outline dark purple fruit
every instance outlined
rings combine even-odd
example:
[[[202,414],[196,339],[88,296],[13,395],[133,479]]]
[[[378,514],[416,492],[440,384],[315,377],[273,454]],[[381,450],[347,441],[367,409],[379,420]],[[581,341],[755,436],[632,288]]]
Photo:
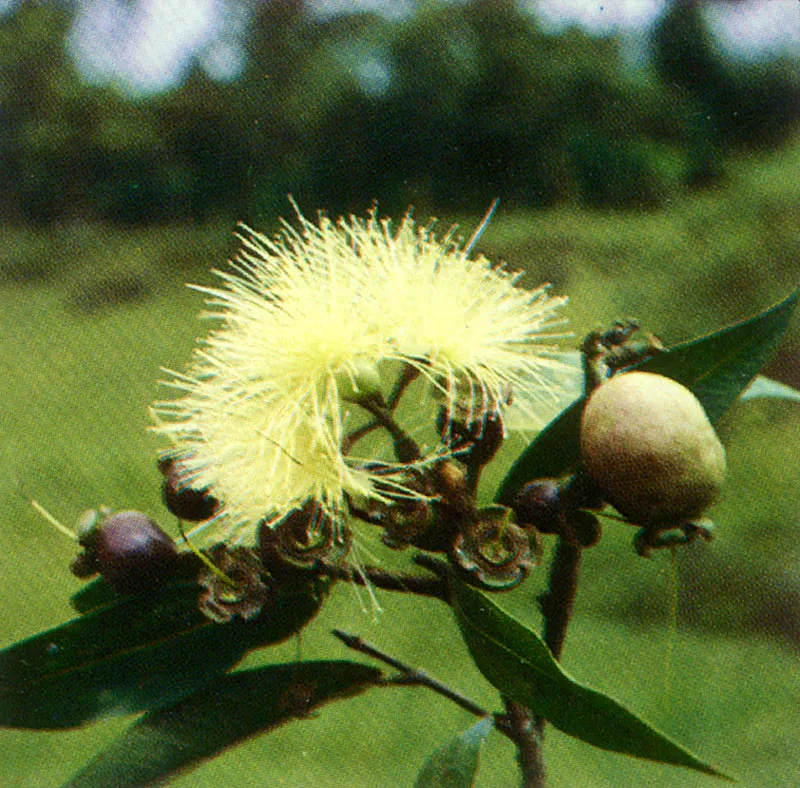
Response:
[[[204,489],[196,489],[186,485],[185,481],[181,477],[179,464],[172,459],[162,461],[160,468],[165,477],[163,488],[163,499],[168,509],[179,519],[194,522],[200,522],[210,519],[215,513],[219,504],[217,499]]]
[[[119,593],[146,593],[159,587],[177,570],[179,559],[178,551],[172,539],[150,518],[138,511],[122,511],[108,518],[98,530],[96,548],[100,571],[106,581]]]
[[[542,478],[530,482],[523,487],[514,502],[513,509],[517,523],[522,527],[532,526],[542,533],[559,533],[559,520],[562,510],[562,504],[559,484],[556,479]]]

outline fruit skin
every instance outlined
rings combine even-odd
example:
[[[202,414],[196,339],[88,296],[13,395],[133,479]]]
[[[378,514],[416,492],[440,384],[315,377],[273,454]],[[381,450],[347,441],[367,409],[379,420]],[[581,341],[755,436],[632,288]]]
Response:
[[[657,529],[691,521],[702,516],[718,496],[725,474],[725,451],[699,400],[684,386],[671,379],[652,373],[633,371],[616,375],[598,387],[591,395],[583,412],[580,435],[580,448],[585,469],[599,487],[607,501],[632,522],[645,527]]]
[[[152,520],[138,511],[122,511],[108,518],[98,530],[96,547],[99,568],[105,580],[119,593],[147,593],[163,585],[177,569],[179,554],[172,539]]]
[[[524,528],[528,526],[534,527],[542,533],[559,533],[559,520],[562,510],[562,505],[558,480],[550,478],[543,478],[531,481],[523,487],[515,500],[513,508],[517,523]]]

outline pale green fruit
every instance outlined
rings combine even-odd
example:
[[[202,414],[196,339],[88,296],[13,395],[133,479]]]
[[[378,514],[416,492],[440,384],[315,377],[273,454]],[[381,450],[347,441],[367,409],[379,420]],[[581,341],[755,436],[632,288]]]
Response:
[[[718,496],[725,474],[725,451],[699,400],[684,386],[661,375],[634,371],[615,376],[594,390],[585,407],[581,423],[580,446],[585,469],[597,484],[607,501],[632,522],[647,527],[659,528],[691,521],[702,516]]]

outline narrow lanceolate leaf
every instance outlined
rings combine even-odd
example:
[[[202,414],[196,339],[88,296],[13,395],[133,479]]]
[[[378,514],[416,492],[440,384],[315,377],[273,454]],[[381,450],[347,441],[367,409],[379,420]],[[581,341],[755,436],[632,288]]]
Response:
[[[332,700],[353,696],[374,685],[381,675],[380,670],[360,664],[340,661],[323,661],[273,665],[220,677],[205,689],[169,707],[150,712],[133,725],[62,788],[140,788],[153,785],[162,785],[177,773],[188,769],[249,737],[270,731],[292,720],[309,716],[321,705]],[[264,758],[279,758],[281,753],[265,751]]]
[[[777,348],[788,326],[800,296],[798,289],[789,297],[770,309],[754,317],[710,335],[675,346],[637,366],[639,370],[661,374],[674,379],[691,389],[702,403],[712,422],[716,422],[743,392]],[[547,476],[561,476],[577,466],[580,459],[578,446],[580,422],[584,402],[583,398],[566,409],[540,433],[519,457],[502,482],[495,498],[497,503],[510,507],[520,489],[530,480]]]
[[[171,703],[192,693],[235,664],[250,649],[282,640],[295,632],[317,612],[322,600],[321,593],[294,593],[249,622],[238,620],[222,625],[210,621],[197,610],[198,588],[196,583],[171,586],[150,597],[127,597],[0,651],[0,726],[45,729],[68,728],[107,716],[134,713]]]
[[[762,375],[758,375],[740,397],[740,402],[757,399],[775,399],[800,402],[800,391],[788,385]]]
[[[471,788],[474,784],[478,769],[481,746],[493,727],[493,719],[488,716],[454,738],[427,758],[415,782],[415,788]]]
[[[604,749],[650,760],[690,768],[707,774],[730,779],[660,731],[605,694],[579,683],[565,672],[536,633],[506,613],[485,595],[471,587],[453,580],[454,608],[460,629],[473,658],[481,672],[501,693],[524,705],[562,731],[583,741]]]

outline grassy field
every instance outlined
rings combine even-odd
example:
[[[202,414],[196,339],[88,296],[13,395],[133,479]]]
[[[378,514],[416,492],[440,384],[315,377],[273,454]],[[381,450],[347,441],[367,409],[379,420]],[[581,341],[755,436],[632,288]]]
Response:
[[[160,366],[182,368],[202,327],[195,321],[203,298],[183,286],[186,279],[207,284],[231,248],[230,225],[221,221],[202,228],[167,227],[125,232],[98,227],[66,227],[47,235],[7,228],[0,265],[0,549],[4,558],[0,589],[0,647],[71,618],[68,596],[82,585],[67,571],[75,546],[45,523],[27,503],[34,497],[67,524],[92,505],[142,509],[170,526],[160,498],[155,439],[146,432],[148,404],[160,396]],[[719,428],[729,453],[730,475],[724,498],[714,511],[720,537],[679,556],[677,630],[670,645],[672,583],[668,554],[645,561],[632,554],[630,527],[610,524],[599,546],[589,552],[564,663],[575,676],[619,698],[751,788],[791,785],[800,766],[796,734],[800,616],[800,522],[798,516],[800,408],[780,401],[736,406]],[[530,215],[499,215],[482,241],[484,252],[528,269],[531,284],[547,279],[571,298],[570,315],[576,335],[617,317],[634,315],[670,343],[711,331],[769,306],[800,281],[800,180],[800,148],[776,158],[744,162],[718,192],[685,198],[657,214],[592,214],[569,209]],[[174,783],[181,786],[248,785],[381,786],[410,785],[426,754],[472,721],[457,709],[419,689],[379,689],[227,753]],[[348,657],[329,632],[335,626],[357,631],[408,662],[419,664],[491,708],[499,707],[497,696],[470,664],[446,607],[383,593],[377,623],[347,587],[340,586],[302,639],[302,657]],[[128,725],[129,720],[113,720],[63,734],[0,731],[0,785],[55,787]],[[712,786],[712,778],[610,755],[550,731],[545,747],[553,786]],[[479,786],[514,784],[513,751],[497,734],[486,747]],[[536,622],[535,596],[543,570],[531,582],[500,600],[519,617]],[[770,371],[797,385],[800,333],[796,320],[781,357]],[[292,642],[248,656],[247,664],[295,659],[298,645]],[[511,449],[497,462],[489,488],[512,458]],[[462,221],[467,236],[476,219]]]

